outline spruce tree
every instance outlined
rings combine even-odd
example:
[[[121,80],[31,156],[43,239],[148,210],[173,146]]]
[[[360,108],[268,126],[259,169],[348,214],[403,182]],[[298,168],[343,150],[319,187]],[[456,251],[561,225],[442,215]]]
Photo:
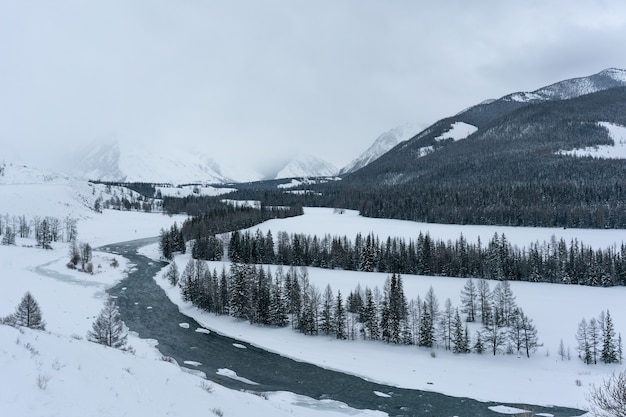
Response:
[[[343,304],[342,296],[339,290],[336,299],[335,307],[334,312],[334,331],[337,339],[346,339],[347,337],[345,325],[345,310]]]
[[[464,332],[458,308],[455,310],[454,321],[452,337],[453,351],[455,353],[465,353],[467,349],[467,346]]]
[[[322,295],[322,305],[321,318],[320,329],[325,335],[329,335],[333,330],[333,307],[334,297],[331,288],[328,283]]]
[[[602,337],[603,339],[602,344],[601,359],[603,363],[615,363],[619,362],[618,357],[618,350],[616,341],[615,336],[615,331],[611,316],[609,311],[607,310],[604,316],[604,322],[602,325]]]
[[[45,322],[42,318],[42,312],[37,302],[31,294],[30,292],[26,292],[16,309],[16,312],[3,320],[7,323],[39,330],[45,330]]]
[[[113,298],[109,297],[91,329],[87,334],[87,340],[110,347],[124,350],[131,350],[127,343],[127,331],[119,313],[118,309]]]

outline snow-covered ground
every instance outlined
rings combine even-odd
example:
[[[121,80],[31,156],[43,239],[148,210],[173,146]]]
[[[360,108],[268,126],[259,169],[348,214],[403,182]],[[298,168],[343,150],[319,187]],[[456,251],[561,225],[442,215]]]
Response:
[[[358,232],[365,236],[371,232],[382,240],[390,236],[416,240],[420,232],[424,234],[429,233],[432,239],[436,239],[456,241],[461,235],[469,242],[476,242],[479,236],[484,247],[496,232],[500,237],[503,233],[509,242],[520,247],[528,247],[531,242],[549,242],[553,236],[558,240],[562,237],[568,244],[572,238],[596,248],[606,248],[614,244],[619,246],[626,237],[625,231],[615,229],[607,230],[548,228],[438,224],[396,220],[367,218],[359,215],[357,211],[351,210],[337,210],[330,208],[306,208],[305,215],[285,219],[271,220],[250,228],[253,232],[258,229],[265,233],[270,229],[275,238],[280,230],[290,233],[300,233],[322,237],[326,234],[333,236],[345,236],[352,241]]]
[[[305,336],[288,329],[278,329],[255,326],[227,317],[220,317],[204,313],[182,301],[178,289],[170,286],[165,280],[157,278],[157,282],[164,288],[172,301],[179,305],[182,312],[193,317],[207,328],[293,358],[362,376],[368,379],[403,387],[436,391],[457,396],[467,396],[482,400],[568,406],[587,409],[586,396],[592,385],[600,383],[613,372],[621,370],[621,365],[585,365],[577,357],[575,334],[581,318],[597,318],[602,311],[608,309],[613,317],[617,332],[626,335],[626,309],[623,305],[626,287],[600,288],[519,282],[510,283],[518,304],[535,323],[542,346],[529,358],[512,355],[455,355],[442,349],[436,350],[436,358],[431,358],[431,350],[373,342],[355,341],[339,341],[323,336]],[[392,220],[364,219],[354,212],[346,211],[341,214],[331,209],[306,208],[304,216],[280,220],[271,220],[258,226],[261,231],[271,229],[274,236],[279,231],[353,236],[357,232],[409,237],[415,237],[419,231],[428,232],[435,238],[454,239],[461,233],[470,240],[480,236],[483,240],[504,231],[510,242],[522,246],[532,241],[549,240],[553,235],[567,239],[578,238],[597,248],[620,243],[624,230],[604,230],[521,228],[435,225]],[[381,288],[388,274],[328,270],[308,267],[310,282],[322,289],[329,283],[335,293],[339,289],[345,296],[358,285]],[[407,298],[423,297],[432,285],[441,307],[448,297],[456,307],[460,305],[460,293],[466,279],[404,275],[403,282]],[[571,358],[562,360],[558,353],[561,338]],[[179,270],[183,270],[190,255],[183,255],[176,258]],[[211,262],[209,267],[220,272],[229,263]],[[147,256],[158,256],[156,244],[144,249]],[[489,282],[493,290],[495,282]]]
[[[626,159],[626,127],[606,122],[602,122],[598,124],[609,131],[609,135],[614,142],[614,145],[603,145],[571,150],[572,151],[561,151],[562,154],[582,157],[587,156],[604,159]]]
[[[450,129],[441,135],[435,138],[436,141],[441,141],[447,139],[451,139],[454,141],[456,141],[464,139],[478,130],[476,126],[471,125],[464,122],[456,122],[451,125]]]
[[[122,278],[131,265],[117,256],[119,267],[112,267],[113,254],[94,253],[94,276],[67,269],[68,245],[54,242],[52,251],[27,246],[35,242],[18,240],[18,246],[0,246],[0,318],[12,313],[25,291],[30,291],[41,306],[48,332],[22,331],[0,325],[0,402],[3,415],[95,415],[187,415],[201,412],[218,415],[325,415],[359,413],[339,404],[324,404],[285,393],[269,395],[269,401],[254,395],[230,391],[161,360],[153,341],[129,337],[137,355],[106,349],[83,340],[104,302],[106,289]],[[202,313],[181,302],[177,291],[159,277],[156,278],[185,314],[192,315],[206,327],[288,356],[391,384],[493,401],[550,404],[586,408],[585,396],[591,387],[622,367],[605,365],[587,366],[576,358],[575,331],[582,317],[589,319],[609,308],[617,331],[626,334],[626,309],[623,305],[626,288],[596,288],[511,282],[518,303],[535,323],[543,346],[529,359],[512,356],[454,355],[439,349],[433,359],[430,350],[362,341],[338,341],[331,338],[304,336],[288,329],[270,329]],[[401,221],[361,218],[356,212],[306,208],[304,216],[265,222],[258,229],[313,234],[345,235],[352,239],[356,233],[416,238],[420,231],[438,239],[457,239],[462,233],[469,242],[480,237],[485,244],[495,233],[504,233],[511,243],[522,246],[555,238],[576,239],[598,248],[622,243],[624,230],[596,230],[437,225]],[[160,229],[184,220],[184,216],[112,211],[97,214],[89,210],[93,193],[84,182],[74,188],[77,198],[71,193],[72,185],[62,179],[62,191],[44,190],[57,184],[0,184],[0,213],[21,214],[34,203],[35,215],[63,216],[67,211],[79,212],[78,239],[96,246],[157,235]],[[322,289],[329,282],[334,292],[341,290],[344,296],[357,285],[381,288],[387,274],[334,271],[309,268],[310,281]],[[464,279],[435,277],[403,276],[406,295],[411,299],[424,294],[432,285],[441,305],[448,296],[456,306]],[[557,352],[560,339],[570,350],[572,359],[562,361]],[[143,250],[156,257],[156,244]],[[189,256],[177,258],[181,271]],[[221,271],[222,263],[212,263],[211,267]],[[39,201],[32,194],[47,195]]]
[[[46,332],[0,326],[0,414],[8,416],[96,416],[128,415],[175,416],[202,415],[233,416],[252,415],[263,416],[382,415],[377,412],[355,410],[334,401],[318,401],[283,392],[262,396],[230,390],[208,381],[197,374],[165,361],[154,347],[157,341],[143,340],[131,334],[128,342],[137,352],[133,355],[85,341],[85,336],[103,305],[106,295],[105,290],[123,278],[130,265],[122,258],[106,253],[94,253],[94,275],[67,269],[68,244],[53,243],[54,250],[34,249],[34,240],[18,240],[18,246],[0,246],[0,318],[13,313],[23,294],[29,290],[40,305],[46,325]],[[85,218],[79,224],[79,237],[94,246],[157,235],[160,227],[168,227],[176,220],[181,221],[182,217],[171,218],[163,215],[105,210],[103,214]],[[112,266],[114,256],[119,263],[117,267]]]

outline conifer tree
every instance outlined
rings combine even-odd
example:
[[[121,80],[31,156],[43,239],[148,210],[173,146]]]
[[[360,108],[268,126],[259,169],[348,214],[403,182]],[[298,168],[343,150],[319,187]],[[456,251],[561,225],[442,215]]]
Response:
[[[280,275],[278,273],[274,280],[271,290],[270,317],[270,324],[280,327],[284,327],[288,324],[287,305],[283,292],[282,284]]]
[[[328,283],[322,295],[322,303],[321,318],[320,329],[325,335],[329,335],[333,330],[333,307],[334,297],[331,288]]]
[[[618,357],[618,352],[617,342],[615,338],[615,331],[611,316],[609,311],[607,310],[604,316],[604,322],[602,325],[602,345],[601,358],[602,362],[607,363],[615,363],[619,362]]]
[[[118,309],[113,298],[109,297],[91,329],[87,334],[87,340],[111,347],[123,350],[131,350],[127,343],[127,331],[119,313]]]
[[[45,322],[42,318],[42,312],[37,302],[31,294],[30,292],[26,292],[18,305],[14,314],[2,320],[8,324],[30,328],[38,330],[45,330]]]
[[[453,353],[465,353],[467,350],[466,335],[464,332],[458,308],[455,309],[453,331],[452,335]],[[467,331],[467,327],[465,330]]]
[[[476,353],[481,354],[484,352],[484,345],[482,339],[482,334],[480,331],[476,331],[476,340],[474,345],[473,348]]]
[[[346,339],[347,337],[345,325],[345,310],[343,306],[343,302],[341,294],[339,290],[336,299],[334,314],[334,331],[337,339]]]

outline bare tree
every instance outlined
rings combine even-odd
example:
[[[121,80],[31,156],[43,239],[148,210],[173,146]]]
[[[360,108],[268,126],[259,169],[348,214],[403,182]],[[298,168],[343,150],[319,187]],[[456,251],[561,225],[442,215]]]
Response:
[[[88,340],[93,342],[123,350],[133,350],[127,344],[127,330],[121,318],[117,307],[113,298],[109,297],[105,303],[104,307],[95,321],[92,326],[92,330],[88,332],[87,336]]]
[[[614,374],[608,380],[604,380],[602,385],[598,386],[594,386],[588,396],[590,402],[592,407],[591,411],[593,415],[601,417],[626,417],[626,369],[618,374]]]

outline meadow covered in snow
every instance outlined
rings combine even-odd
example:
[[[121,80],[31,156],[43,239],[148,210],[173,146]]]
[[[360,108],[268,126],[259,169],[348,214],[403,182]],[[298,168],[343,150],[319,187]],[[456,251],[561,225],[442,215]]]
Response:
[[[94,252],[94,275],[68,270],[68,244],[55,242],[52,250],[37,249],[33,240],[18,240],[17,246],[0,246],[0,318],[12,313],[24,293],[29,290],[40,304],[48,331],[42,332],[0,326],[0,401],[4,415],[49,415],[187,415],[201,412],[227,415],[301,415],[378,414],[280,393],[268,396],[269,400],[250,394],[230,391],[161,359],[156,341],[130,336],[135,355],[101,347],[84,339],[104,302],[107,288],[122,279],[132,266],[116,255],[119,266],[113,267],[113,254]],[[577,358],[575,332],[580,319],[596,317],[604,310],[611,310],[617,333],[626,334],[625,288],[599,288],[515,282],[510,283],[517,303],[536,324],[541,345],[531,358],[508,355],[456,355],[445,351],[390,345],[381,342],[341,341],[322,336],[305,336],[288,329],[262,328],[229,318],[205,314],[181,301],[178,291],[159,276],[155,278],[182,311],[210,329],[290,357],[395,386],[427,390],[485,400],[587,408],[586,395],[592,385],[622,369],[622,365],[585,365]],[[79,240],[96,246],[158,235],[160,229],[184,221],[184,216],[106,210],[101,215],[89,209],[96,194],[86,182],[76,185],[63,178],[48,182],[37,179],[30,184],[0,184],[0,213],[78,217]],[[551,229],[441,225],[363,218],[357,212],[306,208],[304,216],[265,222],[251,230],[294,233],[344,235],[352,238],[357,233],[409,238],[428,232],[434,239],[455,240],[462,234],[469,241],[488,241],[494,233],[505,234],[512,244],[520,246],[562,237],[567,241],[574,238],[598,249],[621,244],[624,230]],[[322,289],[327,284],[346,295],[358,285],[382,288],[388,274],[327,270],[308,268],[310,282]],[[456,307],[466,279],[404,275],[404,290],[407,298],[415,298],[433,288],[441,306],[448,297]],[[557,353],[561,338],[572,358],[563,360]],[[147,256],[159,257],[156,244],[142,249]],[[190,255],[175,258],[181,271]],[[213,262],[209,266],[219,271],[229,263]]]
[[[456,396],[466,396],[481,400],[567,406],[583,409],[587,407],[586,395],[592,385],[600,383],[613,372],[621,370],[621,365],[585,365],[577,356],[576,330],[581,319],[597,318],[602,311],[610,310],[618,333],[626,334],[626,310],[623,305],[626,287],[603,288],[540,283],[510,282],[517,303],[534,322],[538,330],[540,346],[530,358],[499,354],[494,357],[491,353],[459,355],[440,349],[426,349],[413,346],[399,346],[369,341],[339,341],[327,336],[306,336],[292,330],[260,327],[228,317],[207,314],[182,301],[178,288],[172,286],[163,279],[157,277],[157,282],[167,291],[170,299],[180,306],[181,311],[208,328],[284,355],[391,385],[424,390],[432,390]],[[462,233],[470,242],[479,238],[485,242],[495,233],[504,233],[512,244],[522,246],[534,241],[549,241],[552,237],[568,239],[577,238],[596,248],[621,244],[622,230],[599,231],[595,230],[442,225],[364,218],[353,211],[339,211],[321,208],[306,208],[304,216],[280,220],[271,220],[252,228],[264,231],[296,233],[341,235],[354,236],[357,232],[413,238],[419,234],[428,232],[433,238],[456,239]],[[357,285],[382,288],[389,274],[307,268],[310,282],[322,289],[329,283],[334,292],[340,289],[345,298]],[[441,307],[449,297],[454,306],[460,306],[460,293],[467,279],[403,275],[404,292],[408,299],[423,297],[432,285]],[[176,259],[179,270],[183,270],[190,256],[180,254]],[[561,339],[571,358],[563,360],[558,354]],[[219,272],[230,264],[221,262],[209,262],[210,268]],[[154,245],[145,249],[145,255],[158,256],[158,248]],[[472,333],[480,327],[476,324],[471,327]],[[490,289],[497,283],[490,280]],[[275,273],[277,266],[269,266]]]

